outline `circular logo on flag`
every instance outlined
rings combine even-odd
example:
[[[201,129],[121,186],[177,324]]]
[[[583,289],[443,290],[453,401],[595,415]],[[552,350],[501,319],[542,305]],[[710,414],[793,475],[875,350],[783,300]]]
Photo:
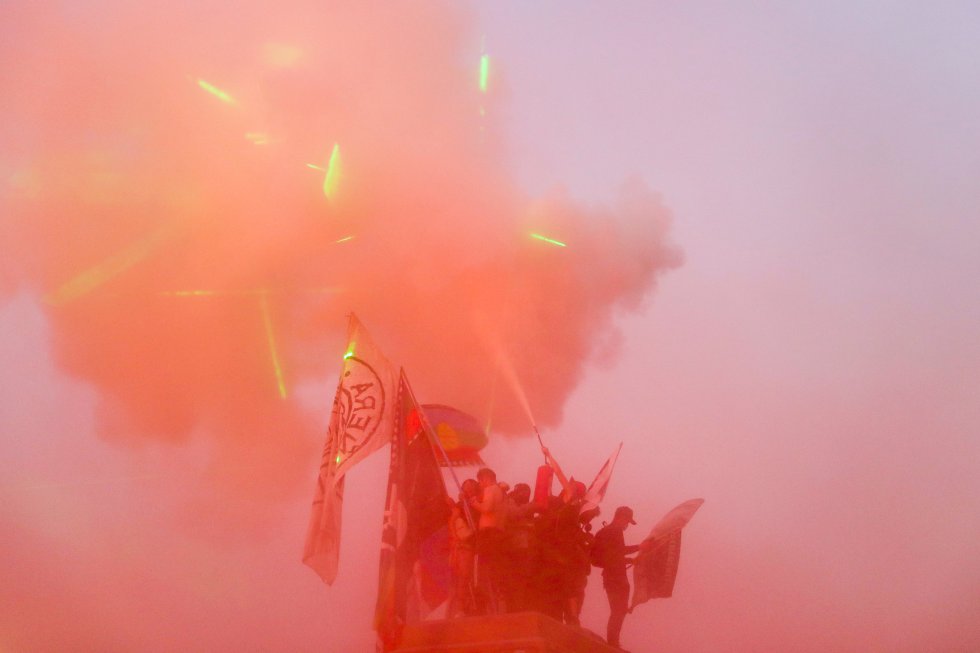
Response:
[[[325,454],[325,461],[328,465],[331,461],[339,467],[356,455],[360,451],[372,443],[381,426],[387,403],[384,384],[379,375],[367,362],[352,356],[345,360],[345,370],[334,399],[328,434],[328,450]]]

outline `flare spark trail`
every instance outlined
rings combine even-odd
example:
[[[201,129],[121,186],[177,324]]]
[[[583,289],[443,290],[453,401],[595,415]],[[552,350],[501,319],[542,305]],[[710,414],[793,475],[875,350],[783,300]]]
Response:
[[[279,394],[282,399],[286,399],[287,393],[282,370],[279,358],[269,310],[267,293],[260,293],[260,304],[272,361],[277,383]]]
[[[567,247],[566,243],[553,239],[547,237],[540,234],[535,233],[531,233],[530,236],[535,239],[551,244],[562,247]]]
[[[489,65],[489,56],[485,54],[482,54],[480,61],[479,88],[482,93],[486,93],[488,89]]]
[[[328,199],[332,199],[335,195],[339,181],[341,166],[339,144],[334,144],[330,157],[323,183],[323,193]]]
[[[200,88],[227,104],[237,104],[236,100],[229,94],[225,91],[217,87],[202,79],[198,79],[197,84]]]
[[[145,259],[150,253],[171,236],[172,232],[170,227],[166,226],[161,228],[73,278],[45,297],[46,301],[54,305],[63,305],[91,292],[116,277],[122,274]]]

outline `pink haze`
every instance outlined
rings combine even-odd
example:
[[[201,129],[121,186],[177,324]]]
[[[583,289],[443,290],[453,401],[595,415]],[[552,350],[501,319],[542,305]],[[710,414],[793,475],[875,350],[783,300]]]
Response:
[[[422,401],[455,404],[490,422],[496,434],[484,454],[503,480],[530,482],[540,461],[529,413],[567,472],[589,479],[621,440],[624,445],[603,511],[628,503],[636,510],[635,542],[672,506],[698,495],[707,501],[687,529],[675,597],[643,605],[625,622],[624,645],[635,651],[971,651],[979,649],[980,561],[980,334],[978,193],[980,12],[971,5],[758,7],[567,3],[133,3],[7,2],[0,9],[0,505],[0,651],[370,650],[386,460],[379,453],[349,474],[340,574],[330,589],[298,561],[348,312],[356,311],[391,359],[405,366]],[[583,623],[601,633],[607,609],[597,575],[592,575]],[[322,171],[336,142],[342,157],[337,189],[325,197]],[[492,56],[489,92],[477,88],[482,48]],[[534,231],[567,243],[563,248],[529,237]],[[200,80],[226,91],[234,103],[210,94]]]

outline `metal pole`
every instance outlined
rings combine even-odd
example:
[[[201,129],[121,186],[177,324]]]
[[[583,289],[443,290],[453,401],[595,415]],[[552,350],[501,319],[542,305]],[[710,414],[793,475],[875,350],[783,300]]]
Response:
[[[536,425],[532,423],[532,426],[537,437],[538,442],[544,456],[545,446],[544,446],[542,438],[538,429]],[[545,461],[547,464],[547,457],[545,454]]]

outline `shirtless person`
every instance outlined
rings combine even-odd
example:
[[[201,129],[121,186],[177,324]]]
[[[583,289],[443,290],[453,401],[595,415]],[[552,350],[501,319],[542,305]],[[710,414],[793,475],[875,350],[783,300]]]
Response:
[[[495,473],[490,468],[482,468],[477,473],[477,480],[482,491],[482,496],[470,498],[470,506],[479,513],[476,549],[479,557],[478,568],[478,582],[488,603],[487,609],[491,613],[503,612],[503,607],[499,605],[501,597],[500,593],[507,573],[505,554],[506,537],[505,532],[509,508],[503,491],[497,482]]]

